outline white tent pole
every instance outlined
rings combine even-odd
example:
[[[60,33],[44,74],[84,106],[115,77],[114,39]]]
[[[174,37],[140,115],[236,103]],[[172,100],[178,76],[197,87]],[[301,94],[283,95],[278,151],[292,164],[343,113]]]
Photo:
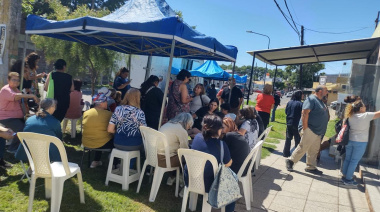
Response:
[[[23,87],[23,79],[24,75],[25,63],[24,58],[26,57],[26,53],[27,39],[27,35],[25,32],[24,45],[23,51],[22,66],[21,70],[20,83],[20,91],[22,91]]]
[[[160,128],[162,123],[163,117],[164,108],[165,106],[168,92],[168,88],[170,79],[171,72],[173,59],[175,46],[175,40],[173,37],[171,48],[169,64],[166,80],[166,82],[164,94],[163,101],[162,103],[160,117],[159,124],[158,128]]]

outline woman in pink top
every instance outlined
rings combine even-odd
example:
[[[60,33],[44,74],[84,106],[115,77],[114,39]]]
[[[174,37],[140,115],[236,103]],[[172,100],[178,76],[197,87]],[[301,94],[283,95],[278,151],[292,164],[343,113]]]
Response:
[[[274,104],[275,103],[274,98],[271,94],[273,90],[272,85],[268,84],[265,84],[262,94],[258,94],[257,99],[256,98],[257,103],[255,108],[258,112],[258,113],[262,120],[264,125],[264,129],[266,129],[269,122],[271,109],[273,108]]]
[[[27,99],[28,98],[33,98],[38,104],[39,100],[35,95],[31,94],[22,94],[18,88],[17,88],[20,84],[20,78],[18,72],[10,72],[8,75],[8,84],[3,87],[0,91],[0,124],[7,128],[9,128],[16,132],[22,131],[24,127],[24,114],[21,107],[21,99],[23,98]],[[17,149],[20,142],[16,136],[8,149],[9,152],[15,152]],[[4,144],[0,143],[0,146],[5,145],[5,141]]]
[[[73,90],[70,94],[70,104],[65,116],[65,118],[70,119],[79,119],[82,115],[82,113],[83,105],[81,105],[82,95],[81,91],[82,81],[78,80],[74,80],[74,92]]]

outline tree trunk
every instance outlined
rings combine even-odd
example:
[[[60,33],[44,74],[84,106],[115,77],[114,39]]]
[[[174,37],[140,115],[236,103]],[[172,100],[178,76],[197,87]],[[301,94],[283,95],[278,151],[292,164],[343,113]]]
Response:
[[[96,71],[92,62],[90,58],[88,58],[89,62],[90,62],[91,68],[88,69],[90,69],[91,77],[91,85],[92,97],[95,93],[95,89],[96,77],[97,77],[96,75]]]
[[[92,3],[91,10],[95,10],[94,9],[95,0],[92,0]]]

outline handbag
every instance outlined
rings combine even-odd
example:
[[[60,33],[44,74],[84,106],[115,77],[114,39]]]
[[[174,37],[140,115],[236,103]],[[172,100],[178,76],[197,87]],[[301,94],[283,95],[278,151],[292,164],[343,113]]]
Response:
[[[225,206],[233,202],[242,197],[240,193],[240,189],[237,176],[229,167],[225,167],[223,163],[224,153],[223,143],[224,142],[220,141],[221,155],[221,162],[214,180],[211,186],[208,196],[208,202],[212,207],[216,208],[220,208]]]
[[[344,146],[348,144],[349,138],[349,133],[350,127],[348,117],[345,122],[342,126],[341,129],[338,134],[336,138],[336,143],[340,144],[338,145],[342,145]]]
[[[54,99],[54,81],[52,77],[53,72],[52,71],[49,75],[49,82],[47,91],[46,98],[49,98]]]

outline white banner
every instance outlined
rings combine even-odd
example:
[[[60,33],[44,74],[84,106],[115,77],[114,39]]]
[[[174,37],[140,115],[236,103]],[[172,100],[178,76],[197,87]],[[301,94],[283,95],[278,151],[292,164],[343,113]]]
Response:
[[[0,24],[0,64],[3,64],[3,55],[5,47],[6,35],[6,25],[4,24]]]

